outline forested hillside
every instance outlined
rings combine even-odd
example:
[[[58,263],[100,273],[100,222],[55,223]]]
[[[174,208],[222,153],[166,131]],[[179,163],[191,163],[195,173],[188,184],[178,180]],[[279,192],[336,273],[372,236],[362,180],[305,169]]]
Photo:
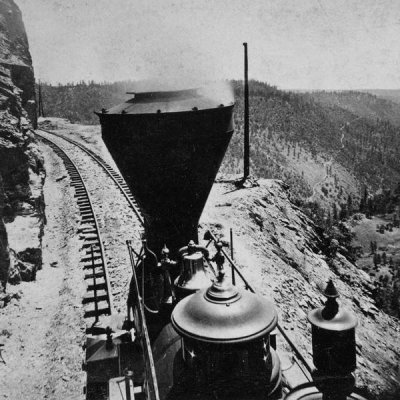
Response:
[[[132,89],[132,82],[128,81],[121,81],[123,82],[107,83],[81,82],[77,84],[70,84],[53,86],[45,84],[41,85],[44,107],[44,112],[46,116],[60,117],[65,118],[75,123],[88,124],[98,124],[98,118],[93,111],[99,111],[103,108],[107,108],[126,100],[130,96],[125,94]],[[38,94],[38,87],[36,91]]]
[[[394,187],[400,179],[400,129],[386,120],[366,118],[335,105],[320,104],[312,96],[280,91],[259,82],[251,82],[250,90],[251,96],[251,128],[253,149],[252,158],[257,173],[263,176],[276,172],[270,167],[270,163],[278,163],[281,168],[291,167],[305,178],[307,182],[311,182],[312,174],[307,169],[308,165],[322,160],[320,167],[325,167],[326,171],[321,189],[325,196],[339,197],[344,194],[340,187],[344,187],[346,181],[354,177],[359,189],[366,185],[373,191],[383,187]],[[236,121],[236,133],[228,154],[233,163],[237,159],[243,123],[242,118],[242,92],[240,82],[234,82],[237,104],[235,117]],[[339,189],[333,194],[334,188]]]
[[[389,97],[385,98],[370,93],[355,91],[313,91],[308,94],[319,103],[329,106],[338,106],[357,115],[373,121],[378,120],[386,120],[397,126],[400,126],[400,104],[393,102],[393,99]]]
[[[367,186],[372,192],[381,188],[393,188],[400,180],[400,129],[396,125],[396,105],[365,93],[350,92],[346,94],[321,92],[306,94],[285,92],[261,82],[250,81],[251,157],[252,173],[260,177],[281,179],[291,185],[293,195],[303,201],[315,201],[329,209],[336,203],[339,207],[347,201],[349,193],[357,203],[363,187]],[[127,81],[114,83],[83,83],[60,86],[42,85],[44,108],[47,115],[69,118],[72,122],[98,124],[98,117],[92,112],[115,105],[129,97],[126,92],[134,89],[136,83]],[[243,96],[242,81],[233,81],[236,105],[235,110],[235,132],[222,167],[223,173],[240,173],[242,168],[243,106]]]
[[[360,91],[370,93],[377,96],[378,97],[392,101],[392,102],[400,104],[400,89],[369,89],[365,90]]]

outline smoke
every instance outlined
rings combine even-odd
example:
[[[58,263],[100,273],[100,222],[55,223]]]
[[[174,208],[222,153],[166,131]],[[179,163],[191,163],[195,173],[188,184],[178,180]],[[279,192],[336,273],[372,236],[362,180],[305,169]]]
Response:
[[[198,89],[198,92],[201,96],[209,99],[216,103],[227,105],[234,102],[234,93],[232,85],[228,80],[210,81],[203,80],[196,77],[194,78],[189,78],[185,80],[180,79],[176,81],[169,79],[167,81],[163,80],[145,80],[134,82],[133,81],[128,91],[138,93],[143,92],[166,91],[170,91],[190,89]]]
[[[200,88],[199,92],[205,97],[211,99],[216,102],[226,105],[231,104],[234,100],[234,94],[232,84],[228,81],[217,81],[213,82],[210,82]]]

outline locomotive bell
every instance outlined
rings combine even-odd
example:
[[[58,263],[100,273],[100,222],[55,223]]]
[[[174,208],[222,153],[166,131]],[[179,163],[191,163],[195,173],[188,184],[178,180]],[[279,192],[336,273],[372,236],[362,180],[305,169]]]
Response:
[[[312,336],[313,358],[314,364],[320,374],[335,375],[339,375],[343,376],[352,373],[356,368],[356,355],[355,328],[357,325],[357,320],[354,314],[340,308],[336,300],[339,295],[331,279],[327,285],[324,294],[328,299],[323,307],[313,310],[308,315],[308,319],[312,326]]]
[[[206,272],[204,264],[204,257],[208,259],[208,250],[201,246],[196,245],[192,240],[187,246],[182,248],[178,251],[181,257],[181,272],[174,282],[176,295],[178,301],[187,296],[203,288],[209,287],[212,282],[212,277]]]
[[[171,316],[171,321],[174,328],[182,338],[182,356],[187,370],[190,375],[190,380],[197,391],[210,391],[217,394],[221,398],[230,398],[234,395],[254,393],[268,395],[280,393],[280,362],[274,350],[270,348],[269,335],[277,324],[277,314],[272,303],[261,296],[239,289],[231,284],[221,270],[217,279],[208,289],[204,289],[187,297],[178,303]]]

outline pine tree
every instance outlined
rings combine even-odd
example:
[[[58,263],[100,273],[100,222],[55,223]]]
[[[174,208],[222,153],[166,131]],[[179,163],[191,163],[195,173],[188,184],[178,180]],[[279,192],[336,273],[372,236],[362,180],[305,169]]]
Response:
[[[346,205],[347,204],[341,204],[340,217],[341,221],[342,220],[346,219],[348,215],[348,211]]]
[[[351,194],[348,195],[347,204],[347,209],[349,217],[351,214],[352,216],[353,208],[353,203]]]
[[[332,219],[330,210],[328,210],[326,221],[326,226],[329,227],[332,225]]]
[[[374,214],[373,213],[374,206],[372,198],[368,198],[367,207],[367,218],[372,218],[370,217]]]
[[[367,206],[368,200],[368,191],[367,186],[364,186],[364,192],[362,196],[361,197],[360,206],[360,211],[362,212],[366,212],[365,207]],[[363,208],[361,208],[362,205]]]
[[[337,221],[338,219],[338,213],[336,203],[333,203],[333,221]]]

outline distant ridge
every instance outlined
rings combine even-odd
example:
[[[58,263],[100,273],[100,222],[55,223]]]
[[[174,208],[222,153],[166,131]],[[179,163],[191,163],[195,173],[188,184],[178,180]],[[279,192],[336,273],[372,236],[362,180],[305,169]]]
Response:
[[[396,102],[389,98],[367,91],[350,91],[315,91],[303,93],[310,96],[319,103],[326,106],[338,106],[358,116],[371,120],[385,120],[396,126],[400,126],[400,90],[398,91],[399,95],[399,100]]]
[[[370,93],[378,97],[389,100],[396,103],[400,104],[400,89],[367,89],[363,90],[360,90],[360,92],[365,92]]]

